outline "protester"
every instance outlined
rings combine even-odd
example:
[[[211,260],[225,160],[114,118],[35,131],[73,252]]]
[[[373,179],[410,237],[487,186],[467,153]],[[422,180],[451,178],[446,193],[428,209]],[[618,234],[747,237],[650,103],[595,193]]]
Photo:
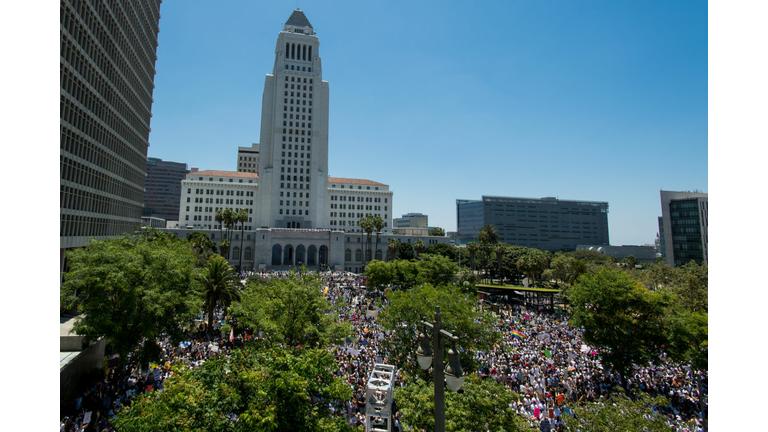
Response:
[[[666,397],[671,403],[666,407],[657,407],[657,414],[665,417],[668,424],[679,431],[697,432],[703,430],[696,376],[681,365],[667,360],[635,369],[626,377],[606,371],[595,349],[584,344],[582,330],[569,325],[567,315],[549,312],[538,306],[499,304],[495,331],[501,332],[502,342],[487,352],[478,351],[475,356],[480,365],[477,375],[484,379],[492,379],[505,385],[520,396],[520,400],[509,405],[534,428],[542,431],[563,430],[565,417],[571,415],[574,404],[583,401],[601,403],[613,392],[622,388],[635,390]],[[170,366],[182,364],[189,368],[198,368],[207,361],[215,357],[229,358],[230,350],[244,346],[243,335],[235,335],[233,342],[219,332],[212,337],[207,330],[202,313],[182,344],[173,345],[166,339],[158,341],[163,351],[163,359],[152,369],[129,360],[128,365],[119,370],[112,366],[106,379],[93,385],[77,401],[75,410],[62,419],[59,431],[113,430],[109,420],[137,395],[147,391],[162,391],[164,381],[172,374]],[[387,353],[381,342],[389,336],[378,324],[378,309],[372,306],[379,300],[384,307],[388,303],[384,297],[373,298],[366,288],[364,276],[344,272],[322,272],[323,293],[333,306],[343,306],[343,314],[337,318],[353,323],[354,334],[340,345],[327,348],[337,361],[336,375],[349,384],[353,394],[352,400],[326,403],[327,408],[336,415],[346,418],[350,425],[365,425],[365,386],[375,363],[387,363]],[[241,272],[241,278],[287,278],[291,272],[283,271]],[[220,325],[226,318],[224,311],[216,310],[215,321]],[[399,412],[394,406],[392,414],[398,430],[400,423]],[[402,386],[403,382],[398,374],[394,385]],[[706,403],[706,373],[702,377]]]

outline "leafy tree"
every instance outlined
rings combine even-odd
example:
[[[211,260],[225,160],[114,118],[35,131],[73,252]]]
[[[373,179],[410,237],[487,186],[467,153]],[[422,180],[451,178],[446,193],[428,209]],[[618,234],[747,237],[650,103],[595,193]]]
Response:
[[[667,287],[671,287],[675,278],[675,270],[665,263],[655,263],[648,266],[640,273],[640,277],[647,289],[656,290]]]
[[[442,228],[436,227],[431,229],[430,228],[429,235],[432,236],[445,237],[445,230]]]
[[[430,254],[425,254],[420,256],[420,260],[416,264],[418,271],[418,275],[417,284],[424,283],[430,283],[434,285],[447,285],[452,282],[458,270],[458,268],[455,262],[443,256]]]
[[[459,248],[455,246],[449,244],[441,243],[426,246],[424,253],[429,254],[441,255],[453,261],[457,261],[457,256],[459,252]]]
[[[666,341],[665,322],[667,310],[672,302],[671,295],[664,291],[655,292],[647,290],[638,282],[620,270],[597,269],[596,273],[582,275],[570,292],[573,310],[572,325],[584,327],[584,342],[598,348],[602,361],[625,376],[627,371],[635,364],[641,365],[658,359]]]
[[[114,239],[92,240],[86,247],[67,251],[71,271],[67,273],[62,289],[62,297],[68,307],[77,307],[83,315],[75,322],[74,331],[92,340],[105,337],[110,347],[120,356],[120,361],[125,362],[128,354],[136,350],[137,360],[142,363],[160,358],[161,350],[155,341],[156,337],[165,332],[173,341],[181,341],[184,336],[178,322],[194,315],[199,309],[199,302],[194,289],[193,270],[194,255],[190,243],[162,234],[134,234]]]
[[[416,285],[418,281],[418,276],[419,272],[417,263],[411,260],[398,260],[391,263],[393,270],[393,274],[394,278],[392,284],[401,288],[410,288]]]
[[[612,394],[608,401],[595,403],[582,403],[573,408],[575,416],[565,415],[565,431],[611,432],[618,431],[646,431],[651,432],[674,431],[675,429],[667,425],[664,416],[654,411],[653,406],[665,406],[669,403],[662,397],[652,398],[644,393],[640,394],[636,400],[632,400],[620,392]]]
[[[389,304],[386,309],[379,314],[379,320],[383,329],[393,333],[389,338],[385,338],[382,343],[388,348],[389,355],[388,361],[415,376],[423,373],[415,361],[415,352],[417,345],[417,335],[422,331],[420,323],[422,319],[432,321],[435,313],[435,306],[440,305],[443,324],[445,328],[460,337],[460,354],[462,367],[468,374],[479,368],[472,353],[477,350],[489,351],[500,339],[500,334],[494,330],[495,317],[489,312],[475,309],[476,297],[462,293],[460,288],[455,286],[436,287],[430,284],[425,284],[410,290],[402,291],[388,291],[387,298]]]
[[[494,380],[484,380],[471,375],[465,379],[459,394],[446,390],[445,395],[445,431],[521,431],[529,429],[522,419],[509,406],[511,402],[519,400],[519,396]],[[434,430],[434,383],[419,379],[409,381],[405,386],[395,388],[394,398],[402,414],[401,421],[405,431],[425,431]]]
[[[414,258],[414,251],[413,247],[410,243],[406,242],[399,242],[399,246],[397,256],[399,256],[399,260],[410,260]]]
[[[367,285],[373,287],[378,288],[382,288],[392,284],[395,279],[395,268],[394,261],[384,262],[377,260],[372,260],[366,267],[365,272],[367,276]]]
[[[338,343],[351,333],[351,326],[347,323],[339,323],[331,313],[333,308],[321,292],[322,282],[319,276],[302,272],[301,276],[292,270],[288,278],[270,278],[264,283],[249,283],[241,295],[241,301],[232,305],[229,311],[240,325],[262,333],[268,344],[273,346],[281,343],[291,347],[306,346],[312,347]]]
[[[694,369],[701,371],[708,371],[708,315],[696,312],[692,312],[685,310],[681,310],[675,312],[671,317],[667,332],[669,336],[669,341],[665,347],[671,358],[677,361],[691,363]]]
[[[229,362],[216,359],[207,361],[200,369],[175,369],[173,376],[165,381],[163,391],[148,392],[136,397],[132,404],[122,409],[113,422],[119,431],[159,431],[172,430],[216,432],[231,431],[361,431],[361,428],[354,429],[345,422],[344,418],[333,417],[325,403],[352,399],[352,390],[341,379],[333,376],[337,365],[335,360],[325,349],[311,349],[292,351],[278,349],[256,350],[234,350]]]
[[[197,268],[205,266],[210,256],[217,253],[217,248],[215,243],[210,238],[208,233],[196,231],[188,234],[186,238],[191,244],[196,257],[193,265]]]
[[[682,307],[691,312],[696,312],[707,313],[708,309],[708,267],[706,263],[700,265],[693,261],[691,261],[678,269],[674,274],[675,276],[673,291],[678,295]]]
[[[529,249],[523,256],[519,258],[516,264],[519,270],[526,274],[535,284],[543,272],[549,265],[549,256],[543,251],[536,249]]]
[[[208,318],[208,331],[211,332],[213,328],[213,324],[214,310],[217,305],[226,308],[234,301],[240,301],[240,280],[227,260],[223,257],[214,255],[209,258],[207,265],[199,271],[197,276],[202,288],[202,295],[204,302],[204,309],[206,310]]]
[[[638,259],[633,255],[629,255],[622,259],[622,264],[624,264],[627,268],[634,269],[638,262]]]
[[[602,254],[594,250],[580,250],[569,252],[567,254],[573,257],[586,263],[588,266],[593,268],[599,266],[609,266],[615,263],[615,258],[611,256]]]
[[[550,278],[557,281],[561,284],[563,291],[567,296],[570,292],[569,288],[572,286],[580,275],[587,273],[587,267],[584,262],[563,253],[557,253],[551,261],[548,269],[541,275],[546,279]]]

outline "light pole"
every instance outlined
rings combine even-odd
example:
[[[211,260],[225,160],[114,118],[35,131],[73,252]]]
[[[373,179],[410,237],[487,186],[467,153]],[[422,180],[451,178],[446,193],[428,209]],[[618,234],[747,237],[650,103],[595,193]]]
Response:
[[[430,323],[422,320],[421,324],[432,329],[432,340],[435,354],[434,373],[435,408],[435,432],[445,432],[445,381],[447,381],[450,390],[458,391],[463,383],[464,378],[455,346],[458,339],[449,332],[442,329],[442,323],[440,311],[440,307],[436,306],[434,323]],[[417,351],[418,363],[423,370],[428,370],[432,362],[432,351],[429,338],[422,332],[419,338],[420,346]],[[449,363],[443,371],[443,339],[450,339],[454,346],[448,351]]]

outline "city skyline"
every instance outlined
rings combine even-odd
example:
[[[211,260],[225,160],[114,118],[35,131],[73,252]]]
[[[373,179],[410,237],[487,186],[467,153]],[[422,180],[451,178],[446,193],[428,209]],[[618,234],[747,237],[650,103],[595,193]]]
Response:
[[[456,230],[455,199],[476,199],[483,195],[536,198],[552,196],[568,200],[608,201],[611,244],[653,243],[660,213],[659,190],[707,190],[707,4],[656,2],[622,5],[602,1],[586,4],[492,3],[481,9],[464,10],[461,6],[432,3],[376,9],[371,5],[332,1],[331,5],[299,4],[322,40],[323,78],[330,82],[329,175],[384,181],[394,193],[393,218],[412,211],[428,214],[431,225]],[[163,3],[149,155],[203,169],[235,171],[236,149],[259,141],[263,76],[272,72],[275,46],[274,35],[296,7],[296,2],[238,3],[223,11],[200,2]]]

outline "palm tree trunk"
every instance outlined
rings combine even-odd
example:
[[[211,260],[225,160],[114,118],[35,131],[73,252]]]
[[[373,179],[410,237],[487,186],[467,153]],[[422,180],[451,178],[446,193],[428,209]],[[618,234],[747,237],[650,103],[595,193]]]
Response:
[[[242,271],[242,267],[243,247],[244,227],[244,222],[245,221],[241,222],[241,246],[239,254],[239,269],[241,273]]]
[[[208,332],[209,334],[213,334],[213,319],[214,313],[215,303],[211,303],[208,307]]]

